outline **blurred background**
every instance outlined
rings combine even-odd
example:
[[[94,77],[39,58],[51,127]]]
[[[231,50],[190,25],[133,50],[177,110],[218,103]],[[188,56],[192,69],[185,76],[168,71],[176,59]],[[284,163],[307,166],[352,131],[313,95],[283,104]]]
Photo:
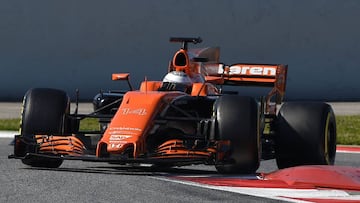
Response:
[[[220,46],[221,50],[220,61],[226,64],[239,63],[260,63],[289,64],[286,100],[360,101],[360,28],[359,24],[360,14],[360,0],[241,0],[195,0],[184,1],[172,0],[110,0],[106,1],[88,0],[64,1],[28,0],[1,0],[0,7],[0,101],[20,101],[27,90],[34,87],[47,87],[63,89],[74,99],[76,89],[80,89],[80,99],[85,101],[90,100],[101,90],[116,89],[127,89],[126,83],[111,81],[111,73],[130,72],[133,85],[137,88],[145,76],[150,80],[161,80],[167,70],[168,63],[175,51],[179,48],[179,44],[169,43],[170,36],[195,37],[202,37],[203,43],[195,47]],[[261,90],[250,88],[239,88],[240,94],[255,95],[264,94]]]

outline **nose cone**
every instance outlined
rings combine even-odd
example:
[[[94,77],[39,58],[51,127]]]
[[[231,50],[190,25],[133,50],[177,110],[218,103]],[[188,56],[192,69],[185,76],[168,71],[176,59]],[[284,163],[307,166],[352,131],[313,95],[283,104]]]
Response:
[[[153,121],[157,114],[164,108],[166,103],[181,94],[178,92],[172,92],[172,93],[152,91],[150,92],[130,91],[125,94],[122,102],[118,110],[98,144],[97,149],[97,157],[107,156],[109,154],[121,154],[128,153],[131,148],[133,155],[131,155],[135,158],[146,152],[146,140],[148,133],[148,131],[152,129]]]

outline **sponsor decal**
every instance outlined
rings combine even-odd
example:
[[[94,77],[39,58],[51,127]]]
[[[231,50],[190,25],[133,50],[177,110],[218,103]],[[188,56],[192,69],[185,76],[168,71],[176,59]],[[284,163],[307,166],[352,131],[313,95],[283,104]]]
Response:
[[[130,138],[131,137],[133,136],[127,135],[111,135],[109,139],[111,141],[119,141]]]
[[[225,70],[223,67],[219,66],[218,73],[219,74],[237,75],[245,75],[272,76],[276,76],[276,66],[258,66],[240,65],[235,65],[231,66],[225,66]]]
[[[142,108],[137,109],[123,108],[121,110],[123,115],[138,115],[142,116],[147,114],[147,113],[146,109]]]
[[[120,135],[118,134],[125,135],[136,135],[137,133],[136,132],[126,131],[110,131],[109,134],[112,135]]]
[[[119,131],[141,131],[143,130],[139,128],[127,127],[111,127],[109,130],[111,131],[110,134],[114,134],[114,132]],[[125,134],[129,134],[131,133],[127,133]]]

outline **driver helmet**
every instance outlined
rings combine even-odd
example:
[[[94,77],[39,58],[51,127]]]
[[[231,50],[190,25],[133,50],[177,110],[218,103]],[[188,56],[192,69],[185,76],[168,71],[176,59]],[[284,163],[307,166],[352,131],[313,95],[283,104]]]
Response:
[[[180,84],[187,86],[191,86],[192,84],[192,82],[189,76],[185,73],[181,71],[173,71],[171,72],[170,72],[164,77],[163,82],[175,83]]]
[[[181,71],[171,71],[173,72],[169,72],[164,78],[163,81],[162,86],[160,89],[160,90],[165,91],[180,91],[188,93],[191,92],[192,82],[189,76],[185,73]]]

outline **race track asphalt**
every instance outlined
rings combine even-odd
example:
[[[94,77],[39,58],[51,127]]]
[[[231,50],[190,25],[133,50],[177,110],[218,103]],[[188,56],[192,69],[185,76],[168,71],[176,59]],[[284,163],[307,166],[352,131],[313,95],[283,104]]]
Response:
[[[198,176],[205,177],[220,177],[213,166],[199,165],[195,166],[181,167],[170,169],[155,169],[148,166],[138,166],[116,165],[112,164],[76,161],[65,161],[59,169],[32,168],[22,164],[20,160],[7,159],[8,154],[12,152],[12,146],[9,146],[10,138],[0,138],[0,181],[1,185],[0,196],[0,202],[110,202],[282,202],[278,200],[256,197],[234,192],[230,192],[189,185],[174,181],[169,181],[169,177],[180,176],[193,177]],[[360,167],[360,154],[353,154],[337,153],[336,165],[343,166],[349,166]],[[277,170],[275,160],[262,161],[258,172],[265,173]]]

